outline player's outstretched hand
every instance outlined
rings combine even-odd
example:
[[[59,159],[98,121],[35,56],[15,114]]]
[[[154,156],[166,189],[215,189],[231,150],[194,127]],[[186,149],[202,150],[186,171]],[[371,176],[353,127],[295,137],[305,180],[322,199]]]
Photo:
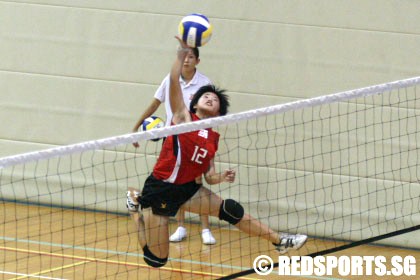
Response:
[[[175,36],[175,37],[178,41],[179,42],[178,53],[185,53],[189,51],[190,49],[190,48],[179,36]]]

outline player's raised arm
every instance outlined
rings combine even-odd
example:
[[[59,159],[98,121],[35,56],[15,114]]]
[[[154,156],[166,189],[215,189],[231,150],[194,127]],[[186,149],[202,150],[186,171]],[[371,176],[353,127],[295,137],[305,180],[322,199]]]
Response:
[[[179,42],[180,45],[177,51],[177,56],[172,66],[170,73],[169,99],[173,116],[172,120],[174,124],[177,124],[187,122],[191,120],[188,110],[183,100],[182,91],[179,81],[182,71],[183,64],[188,53],[190,49],[180,38],[176,36],[176,38]]]

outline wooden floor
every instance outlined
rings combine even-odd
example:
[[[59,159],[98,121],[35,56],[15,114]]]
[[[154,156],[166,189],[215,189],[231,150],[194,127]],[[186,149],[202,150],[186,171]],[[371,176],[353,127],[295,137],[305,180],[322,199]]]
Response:
[[[279,256],[271,244],[256,237],[251,237],[228,228],[213,227],[212,231],[217,240],[217,244],[210,246],[202,245],[198,226],[194,224],[188,225],[189,237],[182,242],[170,244],[170,260],[164,268],[153,269],[144,264],[141,250],[138,244],[135,230],[128,216],[121,216],[101,213],[66,210],[9,203],[1,203],[0,216],[2,222],[0,226],[0,279],[215,279],[252,268],[252,263],[257,256],[264,254],[276,260]],[[373,246],[363,246],[340,252],[336,256],[344,255],[348,256],[381,255],[390,258],[395,255],[405,256],[411,255],[420,260],[420,251]],[[340,245],[341,244],[311,239],[297,254],[304,255]],[[287,276],[280,279],[395,279],[389,276],[380,277],[354,276],[343,277],[336,274],[329,276],[315,277]],[[273,273],[268,276],[253,274],[245,276],[239,279],[279,279],[278,275]],[[419,275],[412,277],[399,277],[399,279],[419,279]],[[171,224],[171,231],[175,228],[176,224]],[[419,273],[419,264],[415,264]]]

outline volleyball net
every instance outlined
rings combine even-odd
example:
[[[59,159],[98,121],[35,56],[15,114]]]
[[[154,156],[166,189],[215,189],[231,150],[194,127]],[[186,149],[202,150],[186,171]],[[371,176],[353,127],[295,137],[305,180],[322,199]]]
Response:
[[[211,227],[218,244],[211,246],[196,246],[201,242],[196,215],[187,214],[187,221],[191,222],[187,240],[178,244],[171,244],[168,264],[160,269],[152,269],[145,265],[134,227],[129,218],[125,204],[125,194],[128,187],[142,188],[146,177],[151,173],[163,142],[149,140],[211,127],[221,134],[218,153],[215,160],[218,171],[231,168],[237,171],[236,182],[229,184],[225,183],[208,187],[223,198],[231,198],[241,203],[245,211],[277,231],[310,235],[308,243],[296,253],[302,255],[315,255],[320,252],[331,252],[346,245],[377,241],[389,245],[420,248],[417,242],[404,233],[417,229],[420,224],[420,149],[420,77],[268,107],[190,123],[6,157],[0,159],[0,270],[5,277],[30,276],[63,279],[134,277],[138,279],[169,279],[176,274],[216,278],[249,270],[255,257],[262,254],[276,256],[277,252],[269,242],[240,233],[223,221],[211,217]],[[140,148],[134,149],[132,142],[140,142]],[[380,236],[394,237],[390,239],[375,238]],[[177,227],[173,220],[170,231]]]

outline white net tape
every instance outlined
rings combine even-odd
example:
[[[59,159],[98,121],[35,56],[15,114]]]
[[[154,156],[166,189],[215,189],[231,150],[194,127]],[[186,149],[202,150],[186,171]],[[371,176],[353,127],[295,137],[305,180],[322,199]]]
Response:
[[[386,91],[389,91],[414,85],[420,84],[420,77],[414,77],[412,78],[348,91],[338,93],[277,105],[228,115],[174,126],[151,130],[146,132],[141,132],[112,137],[59,147],[33,152],[0,158],[0,168],[4,168],[10,166],[41,159],[46,159],[59,156],[68,155],[73,153],[99,149],[137,142],[142,140],[146,140],[165,137],[169,135],[184,133],[210,127],[215,127],[219,125],[235,123],[241,120],[247,120],[263,116],[271,115],[299,109],[349,100],[372,95]]]

